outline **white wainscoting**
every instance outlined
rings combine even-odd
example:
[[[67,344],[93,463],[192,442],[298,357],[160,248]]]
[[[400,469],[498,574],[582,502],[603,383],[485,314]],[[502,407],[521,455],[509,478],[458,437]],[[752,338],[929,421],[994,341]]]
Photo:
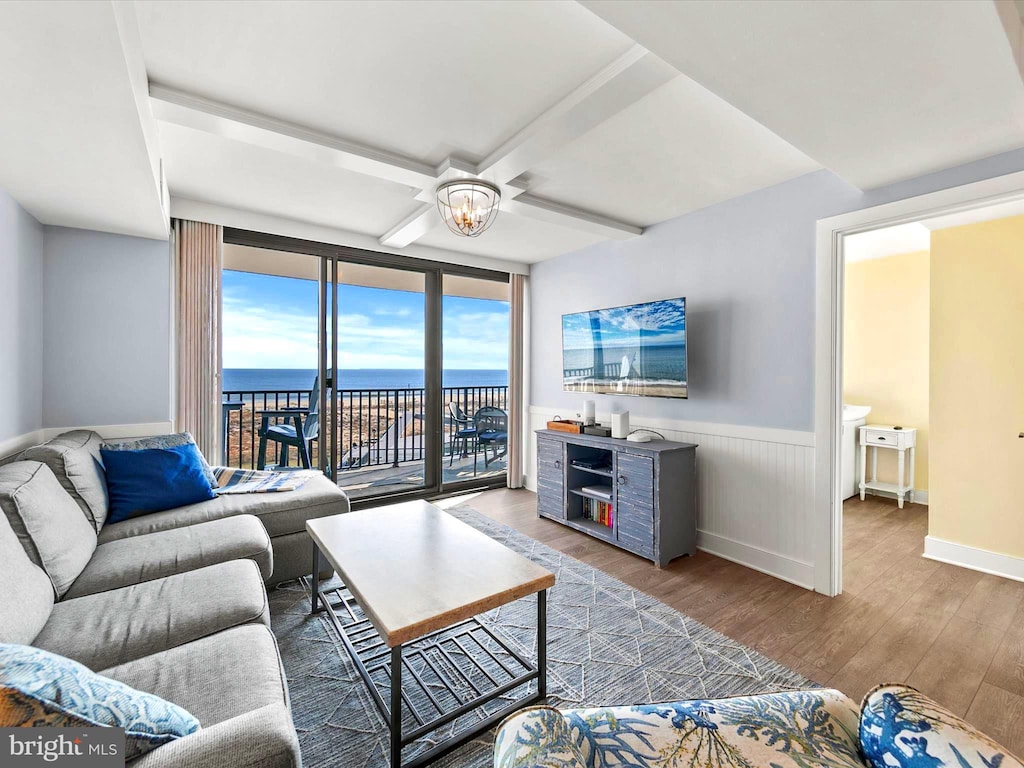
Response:
[[[698,519],[698,548],[809,589],[814,585],[813,512],[814,476],[814,433],[808,432],[654,419],[631,419],[631,428],[653,428],[670,440],[697,443]],[[536,491],[536,440],[532,430],[542,429],[558,410],[532,405],[529,411],[531,438],[527,443],[527,487]],[[598,414],[598,422],[609,423],[608,414]]]

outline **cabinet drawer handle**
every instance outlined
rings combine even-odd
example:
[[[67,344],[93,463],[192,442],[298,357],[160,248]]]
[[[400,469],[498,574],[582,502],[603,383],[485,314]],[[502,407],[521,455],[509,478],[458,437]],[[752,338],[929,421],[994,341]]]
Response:
[[[887,439],[883,436],[879,436],[876,438],[880,441],[884,441]]]
[[[555,460],[554,463],[554,467],[557,469],[561,469],[562,465],[561,460]]]
[[[627,481],[625,476],[621,475],[619,475],[617,479],[617,483],[621,486],[626,484]]]

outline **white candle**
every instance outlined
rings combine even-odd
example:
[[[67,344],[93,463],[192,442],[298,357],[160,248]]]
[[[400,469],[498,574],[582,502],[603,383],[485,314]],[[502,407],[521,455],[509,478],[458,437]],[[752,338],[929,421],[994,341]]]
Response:
[[[585,400],[583,404],[583,419],[584,425],[591,426],[596,423],[596,405],[594,400]]]
[[[612,437],[621,439],[627,437],[629,433],[629,411],[612,413]]]

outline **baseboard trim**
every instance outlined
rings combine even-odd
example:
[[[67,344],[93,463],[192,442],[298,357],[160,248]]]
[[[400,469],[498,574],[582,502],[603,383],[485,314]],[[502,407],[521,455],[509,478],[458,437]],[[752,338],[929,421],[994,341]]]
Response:
[[[669,430],[785,444],[799,446],[814,447],[815,433],[765,427],[697,422],[672,419],[631,415],[630,421],[633,428],[665,429]],[[550,418],[560,414],[563,418],[575,418],[577,412],[571,408],[558,409],[531,405],[529,409],[530,414]],[[597,413],[597,422],[607,424],[610,420],[610,413]]]
[[[930,536],[925,536],[925,544],[924,557],[933,560],[1017,581],[1024,582],[1024,559],[951,542]]]
[[[813,564],[797,560],[751,545],[698,529],[697,534],[697,545],[699,549],[719,557],[808,589],[814,589],[814,568]]]

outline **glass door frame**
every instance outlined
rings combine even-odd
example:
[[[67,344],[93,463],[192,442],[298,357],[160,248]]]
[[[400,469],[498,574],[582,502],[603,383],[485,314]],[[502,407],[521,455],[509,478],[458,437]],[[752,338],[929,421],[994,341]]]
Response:
[[[337,427],[340,414],[337,395],[327,398],[328,387],[334,393],[334,371],[338,371],[338,276],[343,265],[350,263],[416,272],[424,275],[425,322],[424,331],[424,483],[422,488],[398,491],[351,500],[352,509],[376,506],[407,500],[453,495],[473,490],[506,486],[506,477],[472,479],[442,485],[443,477],[442,463],[444,446],[442,317],[443,279],[446,274],[509,283],[509,274],[504,272],[346,246],[331,244],[279,235],[225,227],[222,239],[226,243],[320,257],[318,325],[318,369],[320,377],[320,428],[318,440],[319,468],[334,480],[340,458]]]

